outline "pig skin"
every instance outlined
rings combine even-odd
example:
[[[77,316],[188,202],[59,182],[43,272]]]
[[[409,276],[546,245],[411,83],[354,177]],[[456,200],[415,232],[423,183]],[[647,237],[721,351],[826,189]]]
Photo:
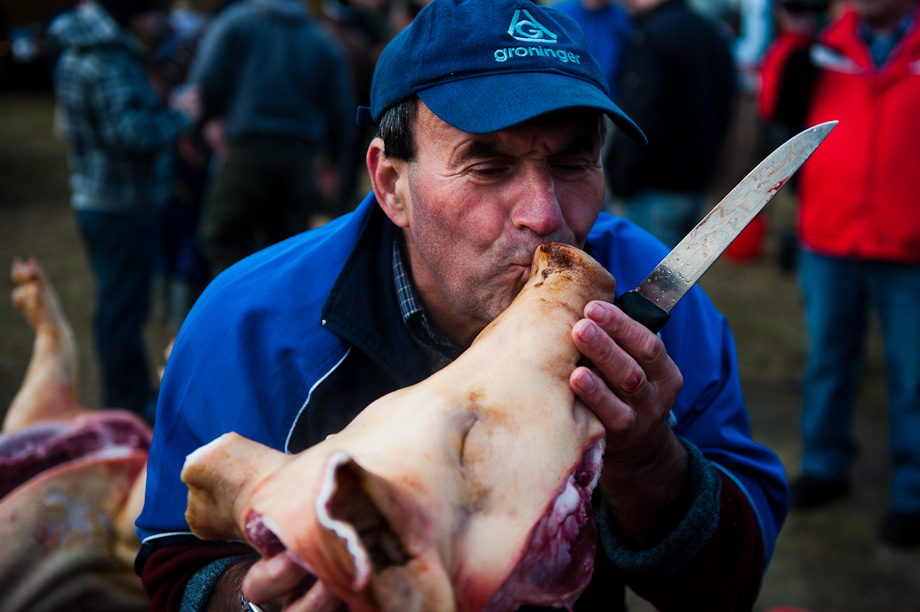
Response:
[[[72,332],[51,285],[36,260],[15,259],[11,268],[12,300],[36,332],[33,350],[24,381],[6,413],[0,438],[0,571],[0,609],[4,612],[145,611],[149,604],[132,564],[140,546],[133,524],[143,505],[147,455],[151,434],[149,426],[133,413],[119,410],[89,411],[78,400],[76,348]]]
[[[147,610],[147,601],[132,567],[139,545],[132,525],[140,509],[128,503],[137,492],[134,484],[143,481],[147,452],[123,447],[66,463],[46,471],[15,490],[0,502],[0,522],[3,534],[3,550],[0,555],[0,608],[4,612],[27,611],[104,610]]]
[[[551,243],[537,249],[529,280],[506,312],[489,325],[455,362],[418,384],[386,395],[365,408],[345,429],[297,455],[287,455],[230,432],[189,455],[181,475],[189,490],[186,518],[194,533],[204,539],[246,540],[266,557],[284,553],[357,612],[455,611],[507,611],[529,603],[570,609],[591,578],[597,536],[589,499],[603,463],[604,430],[597,418],[573,395],[568,380],[580,357],[570,333],[588,301],[614,299],[615,279],[580,249]]]

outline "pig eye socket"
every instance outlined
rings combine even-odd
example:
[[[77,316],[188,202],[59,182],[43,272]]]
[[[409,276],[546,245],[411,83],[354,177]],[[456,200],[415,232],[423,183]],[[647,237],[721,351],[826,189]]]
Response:
[[[454,442],[452,445],[456,454],[460,467],[465,468],[469,462],[470,458],[469,452],[471,447],[470,440],[471,434],[474,430],[475,426],[481,421],[481,417],[476,409],[469,409],[458,412],[453,422]]]

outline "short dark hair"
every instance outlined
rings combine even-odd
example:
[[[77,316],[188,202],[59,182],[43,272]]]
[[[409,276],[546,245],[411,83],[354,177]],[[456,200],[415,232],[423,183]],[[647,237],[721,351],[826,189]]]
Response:
[[[419,97],[415,96],[410,96],[386,110],[381,117],[378,128],[377,136],[384,141],[384,153],[387,158],[393,158],[408,161],[413,161],[416,155],[416,145],[414,137],[415,131],[415,122],[418,112]]]
[[[378,128],[377,136],[384,141],[384,155],[388,158],[393,158],[405,161],[414,161],[416,155],[415,126],[420,99],[416,96],[410,96],[385,111],[381,117]],[[603,112],[595,109],[586,109],[586,112],[593,114],[597,117],[599,131],[602,143],[606,136],[607,127]],[[558,111],[550,114],[562,114],[569,111]]]

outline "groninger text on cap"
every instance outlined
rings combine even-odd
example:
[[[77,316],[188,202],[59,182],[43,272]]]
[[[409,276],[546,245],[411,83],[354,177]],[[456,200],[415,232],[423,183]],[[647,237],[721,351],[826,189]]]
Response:
[[[567,15],[526,0],[434,0],[417,15],[414,21],[388,44],[377,62],[371,90],[371,107],[359,109],[359,123],[375,125],[388,108],[413,95],[417,95],[435,115],[454,127],[468,133],[485,133],[498,131],[553,111],[574,108],[597,109],[609,115],[616,125],[635,141],[646,143],[645,136],[632,120],[610,100],[605,77],[590,53],[580,27]]]

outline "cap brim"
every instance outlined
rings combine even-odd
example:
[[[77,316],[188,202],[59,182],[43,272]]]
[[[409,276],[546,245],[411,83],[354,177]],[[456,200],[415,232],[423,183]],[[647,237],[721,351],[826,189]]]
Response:
[[[587,108],[599,110],[610,116],[616,126],[637,143],[646,144],[647,138],[639,127],[601,90],[591,83],[566,75],[542,72],[525,72],[488,75],[445,82],[418,92],[418,96],[434,114],[453,127],[469,133],[486,133],[499,131],[551,112],[575,108]]]

